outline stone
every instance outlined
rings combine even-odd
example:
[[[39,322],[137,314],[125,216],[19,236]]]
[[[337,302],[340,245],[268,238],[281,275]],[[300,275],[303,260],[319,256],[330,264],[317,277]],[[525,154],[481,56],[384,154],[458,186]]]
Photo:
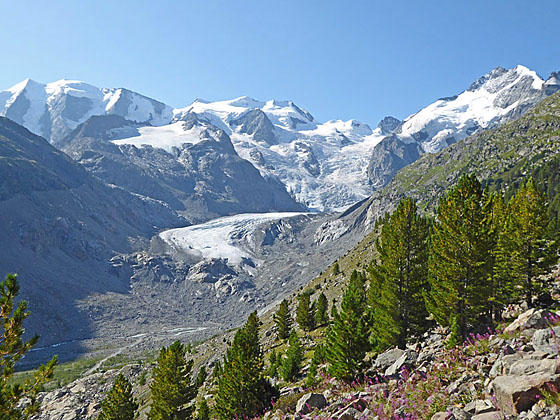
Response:
[[[431,418],[431,420],[447,420],[450,416],[451,415],[447,412],[436,412]]]
[[[356,409],[352,407],[349,407],[343,411],[343,413],[338,416],[333,417],[339,420],[358,420],[362,417],[362,413]]]
[[[327,406],[327,401],[323,394],[313,393],[308,393],[303,396],[297,401],[296,408],[296,412],[299,414],[307,414],[315,408],[321,409]]]
[[[550,355],[558,355],[559,351],[560,344],[560,340],[558,336],[560,333],[560,326],[552,328],[541,329],[534,332],[532,339],[532,344],[535,349],[546,353]]]
[[[385,372],[385,376],[392,376],[400,373],[401,368],[405,366],[408,367],[412,366],[416,361],[419,355],[415,351],[408,349],[402,352],[402,354],[392,365],[387,368]]]
[[[516,415],[523,411],[530,409],[538,400],[537,395],[540,395],[540,389],[548,383],[560,385],[560,375],[544,374],[538,374],[517,376],[511,375],[507,375],[496,377],[491,385],[496,398],[496,402],[501,411],[506,415]]]
[[[528,329],[537,329],[546,327],[548,324],[547,317],[550,316],[550,312],[545,310],[537,310],[536,308],[532,308],[518,316],[518,318],[514,321],[507,327],[504,330],[505,333],[511,333],[517,331],[522,331]]]
[[[488,412],[475,415],[470,419],[472,420],[500,420],[504,419],[504,414],[500,411],[490,411],[492,412]]]
[[[509,369],[507,373],[510,375],[529,375],[538,373],[542,373],[555,374],[560,373],[560,360],[552,359],[537,360],[529,359],[523,359],[513,363]]]
[[[403,355],[404,352],[405,351],[397,348],[395,348],[386,351],[378,355],[375,360],[373,366],[376,369],[384,371],[393,364]]]
[[[495,409],[492,403],[488,400],[482,400],[478,399],[470,402],[465,405],[464,409],[467,413],[474,414],[479,414],[494,411]]]

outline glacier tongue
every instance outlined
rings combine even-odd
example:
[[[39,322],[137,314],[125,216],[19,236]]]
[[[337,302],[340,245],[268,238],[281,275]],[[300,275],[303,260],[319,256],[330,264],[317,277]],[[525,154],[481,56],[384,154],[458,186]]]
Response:
[[[176,250],[205,259],[226,259],[230,264],[237,265],[252,258],[251,252],[243,246],[242,240],[248,237],[259,225],[268,222],[307,214],[299,212],[277,212],[275,213],[255,213],[241,214],[215,219],[205,223],[165,231],[158,234],[161,239]]]

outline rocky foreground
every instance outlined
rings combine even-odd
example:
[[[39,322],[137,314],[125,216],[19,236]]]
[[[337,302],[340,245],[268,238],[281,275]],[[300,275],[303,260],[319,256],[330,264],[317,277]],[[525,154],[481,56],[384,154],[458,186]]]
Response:
[[[543,309],[530,309],[517,317],[511,324],[499,330],[473,336],[465,346],[451,349],[446,348],[446,331],[439,329],[425,335],[423,340],[404,349],[390,349],[371,360],[367,376],[363,381],[346,385],[326,376],[313,390],[295,386],[281,389],[281,396],[272,409],[264,415],[264,419],[335,419],[339,420],[380,419],[486,420],[495,419],[560,419],[560,357],[560,317],[553,312]],[[35,419],[69,420],[74,419],[94,419],[98,416],[100,404],[118,372],[122,371],[133,383],[136,396],[141,405],[140,419],[145,417],[149,403],[149,366],[134,365],[103,372],[98,372],[75,381],[66,386],[40,395],[41,412]]]

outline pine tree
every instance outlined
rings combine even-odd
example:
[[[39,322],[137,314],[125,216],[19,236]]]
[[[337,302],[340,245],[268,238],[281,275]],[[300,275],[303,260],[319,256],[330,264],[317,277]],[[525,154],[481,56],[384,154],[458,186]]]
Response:
[[[318,298],[316,303],[315,312],[315,326],[321,326],[327,324],[329,320],[327,311],[328,307],[327,299],[324,293],[321,293]]]
[[[411,199],[403,199],[399,203],[395,211],[382,226],[380,235],[376,243],[378,258],[370,265],[371,285],[368,295],[372,316],[372,332],[379,351],[393,345],[404,349],[409,338],[424,333],[429,325],[426,320],[428,316],[422,296],[429,288],[427,280],[429,223],[418,214],[415,202]]]
[[[206,381],[207,375],[207,371],[205,366],[203,365],[200,369],[197,375],[195,382],[195,386],[197,389],[201,387],[204,383]]]
[[[153,420],[173,420],[190,419],[194,410],[192,402],[196,396],[197,390],[196,386],[191,381],[192,360],[186,361],[186,347],[177,340],[171,346],[162,348],[157,360],[157,366],[154,368],[153,375],[154,380],[151,386],[152,398],[152,403],[150,411],[148,415],[148,419]]]
[[[226,419],[251,417],[263,412],[263,410],[270,406],[272,399],[277,396],[277,391],[264,376],[264,362],[262,350],[259,341],[259,328],[260,322],[255,311],[249,317],[247,323],[235,333],[233,342],[227,352],[224,362],[222,372],[218,380],[218,387],[216,397],[216,410],[220,419]]]
[[[508,207],[508,221],[504,237],[500,244],[501,248],[501,257],[499,261],[500,270],[504,276],[508,276],[515,286],[520,290],[527,305],[532,308],[534,297],[546,290],[544,279],[558,260],[556,244],[550,239],[548,227],[549,223],[548,211],[545,196],[536,189],[532,177],[524,186],[520,188],[512,198]]]
[[[197,420],[209,420],[210,418],[210,412],[206,399],[202,398],[201,402],[198,409],[197,416]]]
[[[22,338],[24,332],[23,323],[29,315],[26,301],[20,301],[14,310],[14,301],[20,291],[16,274],[8,274],[0,284],[0,320],[2,327],[0,346],[0,419],[17,420],[26,419],[38,411],[37,396],[44,384],[52,379],[54,369],[58,359],[55,357],[45,365],[40,366],[32,377],[23,384],[16,384],[11,381],[14,373],[15,364],[33,348],[39,339],[36,335],[25,342]],[[24,399],[30,403],[24,409],[20,408],[20,404]]]
[[[278,370],[281,359],[277,353],[275,349],[274,349],[270,352],[269,357],[269,365],[267,371],[267,375],[272,378],[274,378],[278,376]]]
[[[339,262],[335,262],[333,266],[333,275],[337,276],[340,272]]]
[[[317,363],[313,359],[310,364],[306,378],[306,386],[309,387],[314,387],[317,383],[317,378],[316,380],[317,374]]]
[[[284,381],[293,381],[299,373],[301,368],[301,364],[303,359],[303,352],[299,338],[296,331],[292,331],[289,340],[289,346],[283,359],[280,368],[280,375]]]
[[[221,361],[216,361],[212,374],[212,376],[214,379],[218,379],[220,376],[222,372],[222,366],[220,362]]]
[[[99,420],[133,420],[138,406],[132,394],[132,386],[128,379],[120,373],[115,380],[112,388],[108,393],[101,405],[101,412],[99,416]]]
[[[496,193],[491,196],[488,202],[487,207],[488,226],[489,226],[488,234],[491,250],[489,255],[490,259],[490,269],[488,281],[490,285],[490,295],[488,299],[489,307],[489,318],[494,322],[501,320],[501,314],[506,305],[513,302],[514,296],[514,286],[507,268],[504,263],[509,261],[510,256],[507,247],[507,237],[508,209],[502,194]]]
[[[306,291],[298,296],[298,306],[296,314],[296,320],[298,324],[303,331],[309,331],[313,330],[314,326],[314,313],[313,309],[311,305],[310,295],[310,291]]]
[[[279,306],[277,311],[274,316],[274,320],[276,325],[277,331],[277,337],[282,340],[288,339],[292,328],[292,319],[291,315],[289,311],[288,300],[284,299]]]
[[[364,315],[366,310],[365,276],[361,273],[354,271],[351,276],[348,286],[343,296],[339,312],[334,311],[332,323],[328,328],[326,340],[326,358],[329,364],[329,372],[338,379],[345,380],[350,380],[361,373],[364,357],[369,348],[368,337],[369,336],[367,319]]]
[[[453,317],[457,317],[458,329],[465,335],[471,328],[488,322],[487,299],[491,294],[489,281],[491,245],[488,218],[486,212],[487,197],[481,185],[474,175],[463,175],[458,183],[440,202],[437,212],[437,222],[433,225],[429,261],[429,271],[430,293],[426,294],[426,307],[440,325],[449,326]]]

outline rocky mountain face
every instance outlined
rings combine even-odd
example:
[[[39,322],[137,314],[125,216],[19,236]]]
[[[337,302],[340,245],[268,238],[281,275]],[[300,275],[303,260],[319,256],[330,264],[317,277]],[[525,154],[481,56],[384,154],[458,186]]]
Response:
[[[3,245],[0,252],[0,273],[16,272],[20,275],[23,297],[29,300],[31,310],[34,314],[30,321],[29,331],[44,333],[43,344],[78,338],[92,334],[89,316],[76,308],[78,301],[96,293],[129,293],[129,278],[117,277],[108,260],[119,252],[131,252],[146,245],[153,234],[164,227],[184,225],[185,221],[162,202],[132,194],[120,188],[103,184],[63,153],[57,150],[45,140],[6,118],[0,117],[0,238]]]
[[[424,153],[436,153],[453,144],[483,130],[496,127],[506,122],[517,118],[543,99],[560,89],[558,74],[553,72],[547,80],[541,79],[536,73],[521,65],[509,70],[499,67],[478,79],[469,88],[458,95],[440,99],[406,119],[394,129],[394,133],[380,141],[373,150],[368,167],[368,176],[373,188],[380,188],[387,184],[400,169],[415,161]]]
[[[173,134],[178,140],[160,147],[142,146],[142,142],[171,136],[167,127],[154,127],[132,122],[115,115],[93,117],[79,126],[68,136],[61,141],[60,146],[67,154],[80,163],[90,172],[109,184],[117,185],[133,193],[163,201],[181,214],[192,224],[225,215],[248,212],[299,211],[306,209],[288,194],[283,185],[273,178],[263,178],[251,163],[239,157],[234,148],[228,135],[220,129],[199,119],[193,114],[188,114],[173,124]]]

